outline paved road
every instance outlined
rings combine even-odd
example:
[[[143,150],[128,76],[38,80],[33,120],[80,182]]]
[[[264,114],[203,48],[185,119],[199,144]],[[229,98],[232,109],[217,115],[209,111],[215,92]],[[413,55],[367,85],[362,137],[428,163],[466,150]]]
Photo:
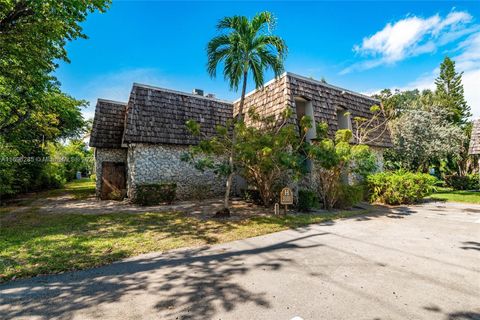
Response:
[[[0,287],[0,319],[230,319],[291,319],[297,316],[306,319],[480,319],[480,206],[444,204],[438,203],[399,209],[383,215],[350,219],[292,230],[211,247],[160,254],[145,255],[97,269],[14,282]]]

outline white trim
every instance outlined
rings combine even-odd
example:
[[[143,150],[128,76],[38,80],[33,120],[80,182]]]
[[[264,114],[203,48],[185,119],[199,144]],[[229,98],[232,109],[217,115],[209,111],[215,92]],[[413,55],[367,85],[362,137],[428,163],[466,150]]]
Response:
[[[342,93],[344,92],[360,97],[364,98],[380,103],[380,100],[370,97],[366,95],[336,86],[313,79],[302,76],[294,73],[289,72],[285,72],[277,78],[275,78],[263,84],[262,88],[255,89],[249,92],[244,96],[247,97],[253,94],[276,81],[279,80],[285,76],[289,76],[300,80],[307,81],[313,83],[332,89],[339,91]],[[234,104],[240,101],[240,98],[233,101]]]
[[[133,87],[137,86],[138,87],[160,91],[176,94],[191,97],[208,100],[210,101],[214,101],[222,103],[232,104],[232,102],[230,101],[215,98],[211,98],[204,96],[189,93],[170,89],[143,84],[137,83],[133,83]]]
[[[371,100],[378,102],[380,102],[380,100],[373,98],[363,94],[359,93],[346,89],[326,83],[313,79],[289,72],[285,73],[291,77],[310,82],[326,87],[343,92],[344,92],[357,96]]]
[[[98,98],[97,101],[98,102],[112,103],[115,104],[125,105],[129,104],[127,102],[123,102],[112,100],[100,98]]]

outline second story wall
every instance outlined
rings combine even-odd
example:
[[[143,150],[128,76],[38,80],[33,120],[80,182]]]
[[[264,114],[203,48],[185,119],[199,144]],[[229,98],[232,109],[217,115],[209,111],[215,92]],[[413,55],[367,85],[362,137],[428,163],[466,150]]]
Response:
[[[357,117],[370,118],[374,115],[369,109],[374,105],[379,105],[380,101],[361,94],[340,88],[315,80],[289,73],[285,73],[284,75],[265,84],[264,88],[253,91],[246,96],[244,107],[245,115],[250,107],[255,107],[260,114],[264,116],[279,115],[286,108],[292,108],[293,114],[291,121],[296,124],[303,114],[309,115],[310,110],[316,124],[323,122],[328,123],[330,136],[334,136],[336,130],[348,128],[354,131],[356,127],[353,119]],[[388,129],[383,126],[378,132],[371,135],[380,137],[369,145],[376,147],[391,147],[391,139]],[[234,102],[234,114],[238,114],[239,100]],[[383,122],[383,117],[379,119],[379,123]],[[249,122],[248,115],[244,121]],[[350,114],[345,116],[345,112]]]

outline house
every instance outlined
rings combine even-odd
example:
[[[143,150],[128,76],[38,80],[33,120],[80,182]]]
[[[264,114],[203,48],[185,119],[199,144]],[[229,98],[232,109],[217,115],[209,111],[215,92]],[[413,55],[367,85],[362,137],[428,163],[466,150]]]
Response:
[[[469,152],[467,152],[471,155],[479,155],[480,153],[480,119],[478,119],[473,122],[473,124],[469,146]]]
[[[191,145],[198,143],[198,139],[188,132],[185,125],[186,121],[192,119],[201,124],[202,133],[206,135],[214,134],[215,126],[224,124],[238,112],[239,100],[232,102],[217,99],[211,95],[204,96],[200,90],[196,90],[193,94],[134,83],[128,103],[98,99],[90,142],[90,146],[95,148],[97,183],[97,196],[104,199],[111,197],[112,193],[121,192],[121,196],[135,198],[136,186],[143,184],[165,182],[177,182],[177,198],[187,199],[199,194],[211,196],[223,194],[224,180],[209,171],[201,172],[195,169],[191,164],[181,161],[181,157]],[[342,128],[355,129],[351,119],[358,116],[368,118],[372,117],[371,106],[381,102],[364,95],[291,73],[285,74],[265,84],[263,88],[252,91],[246,95],[244,111],[254,106],[261,115],[278,115],[287,107],[294,107],[292,121],[296,121],[304,115],[310,116],[317,123],[325,121],[329,124],[330,134]],[[383,150],[391,146],[389,131],[383,130],[375,141],[369,144],[378,156],[379,163],[382,163]],[[308,134],[309,139],[315,138],[314,126]]]

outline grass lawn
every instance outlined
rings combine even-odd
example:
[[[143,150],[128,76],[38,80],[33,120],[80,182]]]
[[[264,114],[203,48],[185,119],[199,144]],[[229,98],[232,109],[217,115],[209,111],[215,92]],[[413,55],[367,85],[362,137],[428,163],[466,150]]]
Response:
[[[63,188],[51,190],[47,192],[47,196],[60,196],[66,194],[72,195],[76,199],[85,199],[94,196],[95,192],[95,180],[89,179],[83,179],[79,180],[75,180],[66,184]]]
[[[428,198],[434,200],[446,201],[453,202],[460,202],[465,203],[480,204],[480,192],[474,191],[470,191],[454,190],[447,188],[442,188]]]
[[[178,212],[155,212],[130,214],[120,213],[95,215],[62,213],[54,214],[39,214],[37,208],[30,206],[28,210],[15,212],[0,208],[0,282],[11,279],[94,267],[106,264],[127,257],[154,251],[163,251],[178,248],[218,243],[246,238],[333,219],[358,215],[366,212],[352,211],[335,212],[319,215],[306,214],[282,216],[260,216],[238,221],[224,220],[204,220]],[[65,189],[47,192],[51,195],[73,194],[77,198],[84,198],[90,196],[94,190],[93,182],[88,180],[67,184]]]

